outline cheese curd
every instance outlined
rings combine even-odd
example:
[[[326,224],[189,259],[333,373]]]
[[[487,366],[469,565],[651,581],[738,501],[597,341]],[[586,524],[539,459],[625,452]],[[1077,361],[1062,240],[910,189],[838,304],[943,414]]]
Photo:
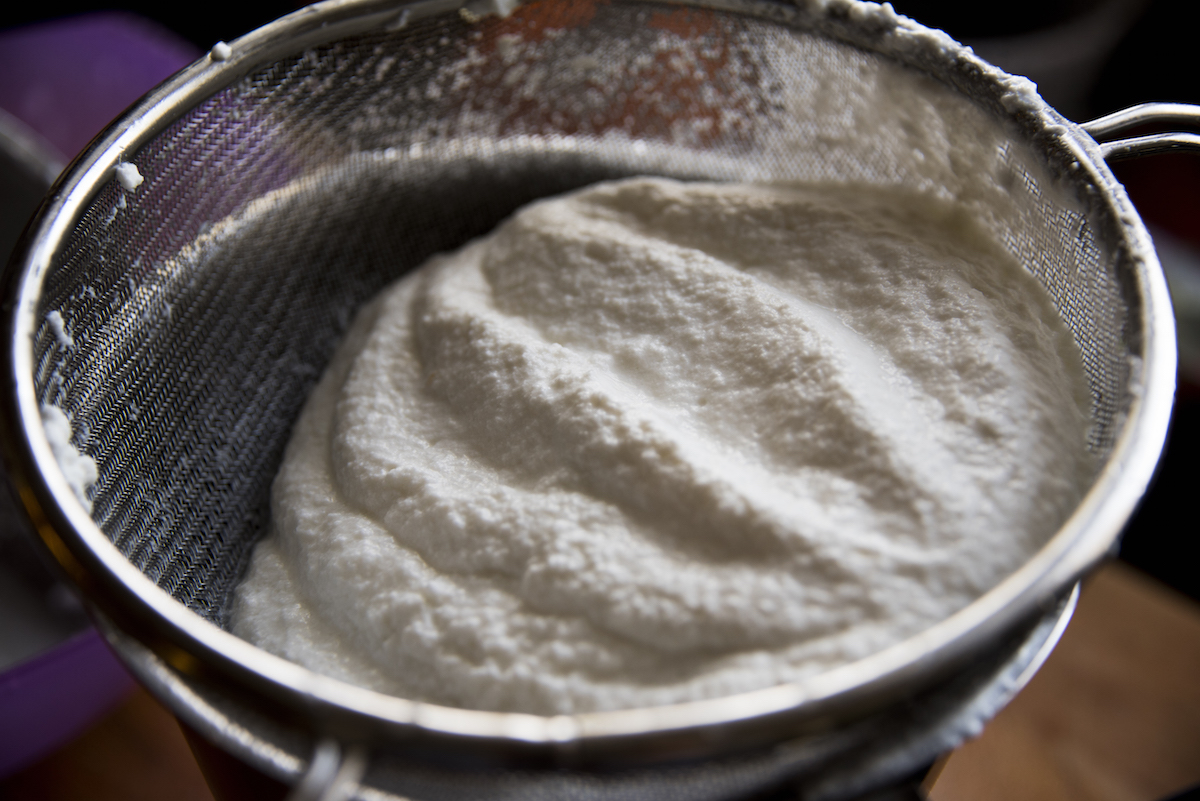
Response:
[[[1094,469],[1086,449],[1088,398],[1077,349],[1042,288],[959,207],[922,195],[862,187],[712,184],[641,178],[602,184],[526,207],[490,234],[403,277],[364,309],[304,410],[273,488],[273,531],[258,547],[235,600],[233,631],[263,648],[331,676],[403,697],[474,709],[554,714],[648,706],[719,696],[800,679],[877,652],[955,613],[1019,566],[1054,533],[1081,497]]]

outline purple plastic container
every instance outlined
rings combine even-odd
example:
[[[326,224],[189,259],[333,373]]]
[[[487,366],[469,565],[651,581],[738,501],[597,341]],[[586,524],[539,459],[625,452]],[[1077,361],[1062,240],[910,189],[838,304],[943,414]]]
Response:
[[[112,654],[95,629],[88,628],[52,649],[22,663],[0,675],[0,778],[16,771],[86,730],[91,724],[121,701],[134,685],[133,680]]]

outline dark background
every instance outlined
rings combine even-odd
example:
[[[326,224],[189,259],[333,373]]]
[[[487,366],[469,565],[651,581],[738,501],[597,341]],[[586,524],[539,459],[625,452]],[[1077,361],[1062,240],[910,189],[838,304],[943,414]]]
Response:
[[[1136,103],[1152,100],[1172,100],[1184,102],[1200,100],[1200,89],[1195,60],[1198,27],[1190,19],[1197,5],[1187,0],[1148,0],[1106,65],[1097,87],[1089,94],[1087,110],[1092,117]],[[158,22],[204,51],[218,40],[231,40],[304,5],[292,0],[249,0],[237,4],[213,3],[169,3],[140,0],[116,3],[59,0],[21,4],[0,14],[0,29],[103,9],[123,9]],[[893,0],[895,10],[929,26],[941,28],[954,37],[965,42],[1033,33],[1055,25],[1065,24],[1103,3],[1099,0],[1009,0],[977,3],[960,0]]]
[[[1140,102],[1169,101],[1200,103],[1200,74],[1195,63],[1196,28],[1187,12],[1197,4],[1180,0],[1150,0],[1131,12],[1121,35],[1103,49],[1110,50],[1077,98],[1058,101],[1040,80],[1048,101],[1079,122]],[[1181,378],[1171,436],[1156,481],[1122,539],[1121,558],[1200,601],[1200,561],[1192,553],[1198,530],[1189,500],[1197,488],[1191,463],[1200,450],[1200,380],[1184,373]],[[139,1],[121,3],[49,1],[23,4],[0,15],[0,29],[89,12],[119,8],[153,20],[204,51],[218,40],[231,40],[302,5],[288,0],[249,0],[236,5]],[[1064,29],[1112,0],[1008,0],[1004,2],[971,3],[960,0],[894,0],[896,10],[975,46],[979,54],[989,58],[986,45],[997,41],[1020,42],[1047,30]],[[1114,169],[1147,222],[1200,249],[1200,156],[1168,156],[1117,165]]]

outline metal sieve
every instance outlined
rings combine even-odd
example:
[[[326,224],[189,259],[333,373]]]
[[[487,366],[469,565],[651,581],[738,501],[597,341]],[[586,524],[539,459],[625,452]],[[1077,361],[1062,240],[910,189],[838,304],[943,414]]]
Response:
[[[937,33],[874,5],[837,0],[801,2],[572,2],[334,0],[301,10],[213,52],[146,96],[88,148],[51,192],[6,274],[3,418],[7,456],[22,501],[48,548],[96,606],[107,634],[139,675],[185,720],[265,771],[294,784],[308,770],[297,798],[353,791],[357,759],[340,763],[325,749],[305,768],[315,738],[327,737],[370,750],[371,766],[356,793],[363,798],[632,797],[726,798],[786,784],[809,797],[843,797],[898,778],[976,730],[1039,664],[1065,623],[1064,600],[1079,577],[1110,550],[1150,479],[1164,440],[1174,387],[1174,331],[1166,289],[1150,239],[1103,157],[1197,144],[1186,135],[1097,146],[1093,138],[1155,115],[1197,118],[1186,107],[1157,108],[1083,129],[1062,118],[1024,85]],[[1090,447],[1099,466],[1093,487],[1055,536],[1015,575],[948,620],[893,648],[799,684],[673,707],[553,717],[475,712],[391,698],[322,677],[254,648],[224,630],[228,597],[268,522],[268,489],[298,411],[359,303],[430,255],[481,235],[525,202],[604,179],[648,172],[688,179],[830,181],[915,189],[967,205],[1047,289],[1081,351],[1092,400]],[[41,425],[43,403],[68,413],[76,446],[100,466],[89,513],[68,486]]]

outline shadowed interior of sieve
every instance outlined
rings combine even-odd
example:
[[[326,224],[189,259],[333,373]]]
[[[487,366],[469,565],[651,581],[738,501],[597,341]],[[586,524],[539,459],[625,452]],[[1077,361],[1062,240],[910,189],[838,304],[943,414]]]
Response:
[[[1138,344],[1123,255],[1071,191],[981,103],[914,69],[899,70],[868,50],[753,16],[618,1],[610,4],[529,4],[508,18],[473,21],[451,13],[320,46],[267,66],[197,105],[131,157],[147,181],[133,193],[110,181],[92,200],[44,285],[41,313],[61,312],[69,344],[43,322],[35,342],[37,396],[69,412],[76,444],[101,466],[92,517],[130,560],[175,598],[208,619],[224,625],[227,599],[268,519],[269,491],[294,419],[358,306],[380,288],[433,255],[485,233],[523,203],[607,178],[646,173],[726,180],[814,180],[893,185],[962,199],[980,179],[954,157],[987,136],[1007,176],[1005,209],[984,222],[1046,287],[1080,347],[1093,399],[1092,450],[1105,457],[1128,405],[1128,366]],[[913,92],[912,115],[900,121],[875,121],[863,110],[896,91]],[[922,163],[911,158],[914,146],[945,142]],[[934,115],[921,104],[935,96],[948,99]]]

